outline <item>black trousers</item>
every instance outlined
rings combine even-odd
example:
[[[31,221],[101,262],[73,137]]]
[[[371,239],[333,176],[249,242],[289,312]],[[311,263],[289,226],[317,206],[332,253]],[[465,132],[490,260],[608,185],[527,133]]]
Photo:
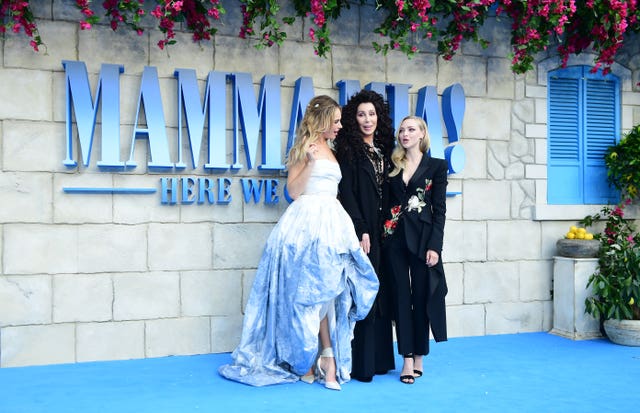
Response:
[[[395,369],[392,322],[390,318],[381,316],[374,307],[365,319],[356,322],[352,344],[352,366],[351,377],[358,379],[366,379],[371,378],[376,374],[384,374],[391,370]]]
[[[417,257],[407,249],[403,234],[396,234],[389,242],[386,257],[386,266],[390,274],[394,306],[398,353],[402,355],[427,355],[429,351],[429,318],[427,312],[427,302],[429,295],[429,269],[425,262],[426,257]]]

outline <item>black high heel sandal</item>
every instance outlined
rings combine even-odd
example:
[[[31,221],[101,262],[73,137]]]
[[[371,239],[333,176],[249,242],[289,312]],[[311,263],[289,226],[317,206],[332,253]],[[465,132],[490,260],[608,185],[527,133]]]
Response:
[[[415,380],[415,379],[414,375],[410,374],[411,375],[401,375],[400,377],[400,381],[405,384],[414,384]],[[403,354],[403,358],[407,359],[408,358],[413,359],[413,355],[411,352],[410,354],[404,355]]]

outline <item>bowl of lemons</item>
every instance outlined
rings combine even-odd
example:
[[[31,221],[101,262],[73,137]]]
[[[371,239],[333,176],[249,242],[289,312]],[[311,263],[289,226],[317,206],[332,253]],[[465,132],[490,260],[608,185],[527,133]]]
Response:
[[[573,226],[571,226],[563,238],[558,240],[556,244],[558,255],[563,257],[578,258],[597,258],[600,247],[599,241],[594,239],[594,235],[584,228]]]

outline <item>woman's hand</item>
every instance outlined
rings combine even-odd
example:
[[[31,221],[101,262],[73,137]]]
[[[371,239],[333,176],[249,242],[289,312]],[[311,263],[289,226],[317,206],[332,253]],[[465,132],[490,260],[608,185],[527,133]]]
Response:
[[[363,249],[366,254],[370,254],[371,246],[370,237],[368,233],[363,233],[362,236],[360,243],[361,248]]]
[[[439,259],[439,254],[436,252],[432,250],[428,250],[426,254],[426,264],[428,267],[432,267],[436,265],[438,263]]]
[[[317,146],[315,143],[311,143],[306,151],[306,153],[307,163],[311,163],[315,162],[316,158],[315,156],[317,152],[318,151]]]

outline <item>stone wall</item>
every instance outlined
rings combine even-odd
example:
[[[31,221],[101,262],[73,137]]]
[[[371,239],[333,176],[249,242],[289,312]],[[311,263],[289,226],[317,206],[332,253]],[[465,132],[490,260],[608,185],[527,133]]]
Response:
[[[174,69],[193,68],[203,83],[209,71],[250,72],[256,85],[265,74],[282,74],[282,105],[289,107],[296,78],[312,76],[316,93],[337,96],[336,81],[357,78],[363,86],[370,82],[411,83],[411,109],[415,107],[419,87],[436,86],[439,93],[455,82],[465,89],[466,109],[461,141],[466,153],[465,171],[449,177],[449,190],[462,193],[447,200],[448,215],[443,256],[449,285],[448,320],[450,337],[544,331],[552,328],[552,267],[556,241],[570,225],[598,206],[559,209],[546,204],[546,72],[559,64],[553,56],[541,56],[536,72],[517,77],[510,72],[508,22],[492,22],[482,29],[496,42],[486,50],[468,43],[450,63],[426,52],[409,61],[402,54],[376,55],[370,45],[375,36],[367,31],[379,17],[370,2],[345,10],[341,25],[332,29],[333,51],[328,60],[315,57],[302,22],[288,29],[289,39],[280,47],[257,52],[251,42],[236,38],[241,19],[237,2],[226,1],[227,14],[214,43],[194,45],[187,34],[178,33],[178,44],[163,52],[155,46],[161,33],[150,29],[141,37],[125,31],[115,33],[103,26],[80,32],[72,0],[33,2],[46,52],[32,53],[24,36],[6,36],[0,54],[0,367],[167,356],[232,351],[239,339],[244,305],[266,237],[286,206],[284,199],[275,205],[234,202],[227,205],[161,205],[157,196],[105,194],[75,195],[63,192],[64,187],[94,187],[157,186],[160,174],[145,168],[106,173],[92,163],[87,167],[65,168],[65,79],[62,60],[85,61],[94,90],[101,63],[121,64],[126,68],[121,78],[121,135],[124,141],[132,134],[140,76],[145,65],[158,68],[169,135],[176,136],[176,95]],[[640,77],[640,53],[628,47],[613,70],[622,77],[622,126],[625,130],[640,122],[640,94],[634,85]],[[137,164],[147,165],[145,146],[136,146]],[[569,64],[590,64],[593,56],[583,55]],[[211,176],[200,168],[186,173],[190,176]],[[258,174],[243,169],[233,179]],[[241,190],[233,186],[232,197],[241,201]],[[122,159],[128,159],[130,147],[122,147]],[[283,106],[283,125],[288,125],[288,113]]]

